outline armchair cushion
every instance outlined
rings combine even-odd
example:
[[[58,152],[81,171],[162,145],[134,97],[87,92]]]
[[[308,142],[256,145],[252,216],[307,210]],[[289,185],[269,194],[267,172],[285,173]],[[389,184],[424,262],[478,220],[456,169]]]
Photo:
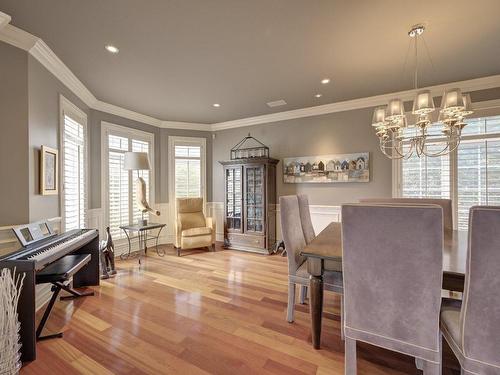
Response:
[[[182,230],[181,235],[184,237],[191,237],[203,235],[211,235],[212,233],[212,229],[208,227],[200,227],[196,228],[192,228],[184,230]]]

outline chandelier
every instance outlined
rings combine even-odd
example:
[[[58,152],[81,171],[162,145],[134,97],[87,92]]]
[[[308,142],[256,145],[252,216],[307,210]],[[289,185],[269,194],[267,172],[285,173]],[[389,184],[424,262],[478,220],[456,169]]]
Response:
[[[456,150],[460,143],[462,130],[467,125],[464,121],[465,117],[473,113],[471,109],[471,99],[469,94],[463,94],[459,88],[446,89],[441,100],[441,108],[438,108],[437,122],[432,120],[432,116],[436,116],[434,101],[430,90],[418,90],[418,41],[425,29],[423,25],[416,25],[407,33],[414,41],[415,68],[414,77],[414,86],[416,93],[411,114],[406,115],[404,107],[403,100],[399,98],[395,98],[389,101],[388,105],[375,108],[373,115],[372,124],[379,139],[381,151],[390,159],[408,159],[415,153],[418,157],[425,156],[434,157],[446,155]]]

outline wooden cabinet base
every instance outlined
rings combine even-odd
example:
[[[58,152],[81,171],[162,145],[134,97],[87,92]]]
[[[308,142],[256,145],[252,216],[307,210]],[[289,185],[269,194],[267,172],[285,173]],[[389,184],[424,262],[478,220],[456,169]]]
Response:
[[[257,253],[261,254],[268,255],[272,253],[272,251],[265,248],[256,248],[239,244],[232,244],[228,246],[223,247],[226,249],[243,251]]]
[[[269,254],[272,252],[266,248],[266,240],[265,236],[261,235],[238,234],[234,233],[228,233],[226,236],[226,240],[227,246],[224,248],[260,253],[265,254]]]

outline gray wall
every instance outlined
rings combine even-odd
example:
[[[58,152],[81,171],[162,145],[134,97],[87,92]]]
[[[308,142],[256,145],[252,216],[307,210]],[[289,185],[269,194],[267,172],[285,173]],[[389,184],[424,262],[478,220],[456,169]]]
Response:
[[[101,208],[101,125],[102,121],[143,131],[149,132],[154,134],[155,142],[155,199],[156,203],[167,203],[169,199],[168,194],[168,136],[201,137],[206,138],[207,142],[207,166],[211,166],[212,162],[212,138],[210,132],[173,129],[163,129],[138,122],[107,113],[92,110],[89,121],[90,135],[90,191],[89,208]],[[211,172],[209,169],[207,172],[207,200],[210,201],[212,196],[211,187]]]
[[[162,129],[106,113],[90,109],[64,85],[34,58],[26,52],[10,45],[0,42],[0,122],[2,134],[0,138],[0,170],[2,178],[0,185],[0,225],[18,224],[50,217],[60,216],[60,196],[40,196],[39,177],[40,149],[42,145],[60,149],[59,112],[59,94],[61,94],[87,114],[88,118],[89,159],[89,208],[101,208],[101,122],[103,121],[152,133],[155,135],[155,180],[156,202],[161,203],[168,202],[168,136],[184,136],[203,137],[207,139],[207,200],[212,200],[211,180],[212,150],[211,132],[168,129]]]
[[[60,144],[59,115],[59,94],[63,95],[82,110],[89,115],[89,108],[81,101],[65,86],[32,56],[28,54],[29,127],[29,220],[34,221],[52,217],[60,216],[60,195],[40,196],[39,180],[40,150],[42,145],[58,149]]]
[[[216,132],[213,155],[213,201],[224,202],[224,194],[223,171],[219,161],[229,159],[231,147],[249,133],[270,147],[270,156],[281,160],[277,167],[277,188],[278,196],[290,194],[302,193],[309,194],[310,204],[325,205],[337,205],[347,202],[353,202],[363,197],[390,197],[392,193],[392,177],[391,161],[381,154],[378,147],[378,141],[371,126],[372,109],[361,109],[299,119],[288,120],[271,124],[263,124],[250,127],[235,128]],[[284,184],[282,174],[282,158],[327,154],[350,153],[369,151],[371,166],[369,183],[305,184]]]
[[[29,185],[28,172],[29,165],[28,156],[28,76],[27,72],[28,56],[26,52],[4,43],[0,41],[0,128],[1,132],[0,141],[0,226],[25,223],[29,220],[29,197],[28,189]]]

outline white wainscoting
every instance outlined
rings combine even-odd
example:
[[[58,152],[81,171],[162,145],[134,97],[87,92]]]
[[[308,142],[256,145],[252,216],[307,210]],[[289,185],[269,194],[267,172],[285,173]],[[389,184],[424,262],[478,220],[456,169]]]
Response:
[[[105,238],[105,231],[103,214],[103,210],[100,208],[97,208],[93,209],[88,209],[87,211],[86,218],[87,222],[86,227],[90,229],[97,229],[99,232],[99,237],[101,240]]]
[[[314,205],[310,205],[310,210],[312,222],[316,233],[318,233],[324,229],[330,222],[339,222],[341,219],[341,213],[340,206]],[[223,241],[224,235],[224,202],[207,202],[207,216],[215,217],[217,228],[217,241]],[[282,240],[281,231],[280,208],[279,203],[276,207],[277,239]]]
[[[166,244],[173,243],[174,239],[174,225],[173,218],[169,217],[171,216],[170,208],[168,203],[160,203],[153,205],[153,208],[160,211],[160,216],[150,215],[148,219],[151,222],[167,224],[165,228],[161,231],[159,239],[159,244]],[[100,208],[87,210],[87,228],[94,228],[99,230],[101,240],[106,239],[106,221],[104,217],[104,211]],[[114,239],[115,249],[115,257],[128,251],[128,242],[125,237],[120,239]],[[131,243],[132,251],[138,250],[138,243],[137,239],[132,239]],[[153,246],[153,242],[148,242],[149,246]]]
[[[162,230],[159,240],[159,244],[170,244],[175,242],[175,228],[174,217],[175,213],[169,203],[160,203],[154,205],[154,209],[160,210],[160,216],[150,215],[149,222],[157,222],[166,224],[166,228]],[[318,233],[326,227],[329,223],[340,221],[340,206],[314,205],[310,205],[311,218],[316,233]],[[206,215],[215,218],[216,222],[216,237],[217,241],[224,241],[224,206],[223,202],[207,202],[205,208]],[[88,227],[99,229],[101,235],[101,239],[105,239],[105,221],[103,215],[103,210],[99,209],[91,209],[87,211]],[[123,253],[128,251],[128,243],[126,239],[119,239],[115,241],[115,255],[118,256]],[[281,240],[280,207],[276,205],[277,240]],[[132,251],[137,250],[138,246],[137,240],[132,240]]]
[[[224,241],[224,202],[207,202],[206,207],[206,215],[209,217],[215,218],[216,224],[216,241]]]

